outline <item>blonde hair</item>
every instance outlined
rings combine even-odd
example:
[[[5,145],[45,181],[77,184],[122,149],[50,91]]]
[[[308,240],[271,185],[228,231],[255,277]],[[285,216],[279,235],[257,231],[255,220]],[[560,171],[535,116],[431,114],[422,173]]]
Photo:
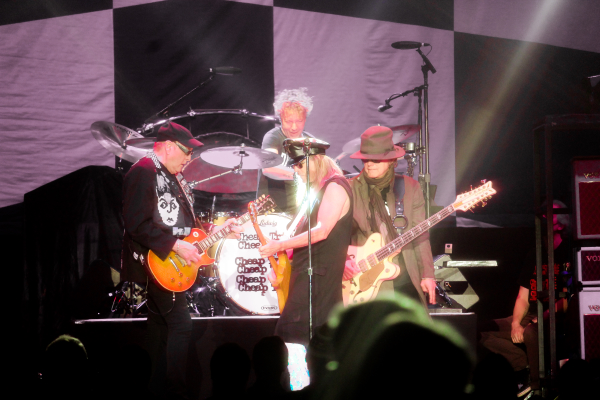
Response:
[[[310,184],[317,190],[321,189],[324,185],[326,181],[336,175],[343,176],[343,172],[334,160],[327,156],[322,154],[317,155],[311,155],[310,163],[314,163],[315,167],[315,175],[311,181],[317,184]]]

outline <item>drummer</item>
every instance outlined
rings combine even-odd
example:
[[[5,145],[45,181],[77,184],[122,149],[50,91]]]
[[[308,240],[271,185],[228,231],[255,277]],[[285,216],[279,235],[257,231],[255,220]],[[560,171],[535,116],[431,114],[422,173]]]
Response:
[[[272,197],[280,210],[294,215],[297,209],[296,188],[294,180],[294,170],[286,165],[289,159],[283,150],[283,141],[288,138],[314,137],[304,130],[307,116],[311,113],[313,106],[312,98],[308,96],[306,87],[298,89],[285,89],[276,95],[274,103],[275,113],[279,115],[281,120],[281,126],[276,127],[265,134],[262,143],[262,149],[283,155],[285,161],[279,166],[259,170],[257,196],[268,194]]]

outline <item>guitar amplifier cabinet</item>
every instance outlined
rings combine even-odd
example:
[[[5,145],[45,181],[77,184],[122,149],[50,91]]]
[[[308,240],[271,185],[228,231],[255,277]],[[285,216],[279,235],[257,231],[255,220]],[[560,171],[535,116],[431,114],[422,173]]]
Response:
[[[573,165],[575,206],[575,218],[576,228],[575,233],[576,239],[600,239],[600,157],[592,158],[577,158],[572,161]]]
[[[600,287],[588,287],[579,293],[579,303],[581,342],[581,358],[591,360],[596,358],[600,358]]]
[[[577,254],[577,273],[578,271],[577,279],[582,282],[583,285],[600,285],[600,247],[582,247]]]

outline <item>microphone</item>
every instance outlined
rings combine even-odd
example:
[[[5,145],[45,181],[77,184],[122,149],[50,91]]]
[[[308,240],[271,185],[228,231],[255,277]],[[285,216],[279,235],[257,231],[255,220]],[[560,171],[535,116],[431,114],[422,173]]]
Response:
[[[398,42],[394,42],[391,46],[396,49],[405,50],[414,49],[418,49],[425,46],[430,46],[430,44],[429,43],[425,43],[410,41],[399,41]]]
[[[382,105],[378,107],[378,111],[381,112],[383,112],[393,107],[393,106],[387,103],[384,105]]]
[[[233,67],[217,67],[213,68],[209,68],[209,72],[212,74],[221,75],[236,75],[241,73],[243,71],[239,68]]]

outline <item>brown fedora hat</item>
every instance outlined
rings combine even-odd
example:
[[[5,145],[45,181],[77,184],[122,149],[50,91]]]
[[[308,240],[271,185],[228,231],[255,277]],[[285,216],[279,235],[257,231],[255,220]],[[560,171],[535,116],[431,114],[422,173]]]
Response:
[[[372,159],[376,160],[395,159],[404,156],[405,152],[401,147],[393,145],[393,133],[391,129],[383,126],[372,126],[365,131],[361,136],[361,145],[360,150],[350,156],[353,159]]]

